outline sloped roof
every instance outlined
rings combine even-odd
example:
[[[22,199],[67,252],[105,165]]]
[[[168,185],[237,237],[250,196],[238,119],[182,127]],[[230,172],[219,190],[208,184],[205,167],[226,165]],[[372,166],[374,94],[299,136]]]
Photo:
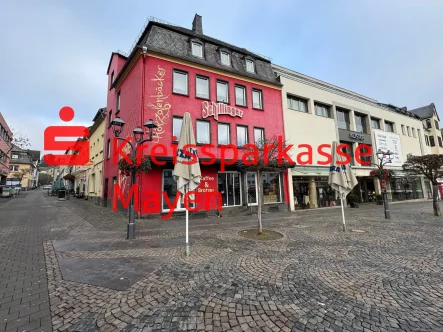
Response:
[[[424,106],[416,109],[410,110],[410,111],[418,116],[422,119],[425,119],[433,117],[435,109],[435,107],[434,103],[429,104],[431,105]]]

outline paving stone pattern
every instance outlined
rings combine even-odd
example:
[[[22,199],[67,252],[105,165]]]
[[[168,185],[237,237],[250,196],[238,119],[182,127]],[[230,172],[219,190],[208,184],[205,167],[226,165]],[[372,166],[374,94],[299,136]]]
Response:
[[[137,220],[137,240],[125,241],[126,217],[83,200],[60,201],[33,191],[23,199],[12,200],[0,207],[0,249],[0,317],[8,316],[0,321],[0,331],[28,331],[36,327],[35,331],[341,331],[443,331],[443,256],[441,248],[443,237],[443,218],[433,217],[431,203],[392,204],[391,208],[393,220],[385,221],[381,206],[363,206],[359,209],[346,209],[348,228],[365,231],[341,233],[341,212],[336,208],[264,215],[264,227],[284,233],[283,239],[268,242],[249,240],[239,236],[238,231],[255,226],[255,217],[246,215],[229,218],[211,218],[190,221],[191,257],[184,256],[184,222],[179,220],[164,222],[157,220]]]

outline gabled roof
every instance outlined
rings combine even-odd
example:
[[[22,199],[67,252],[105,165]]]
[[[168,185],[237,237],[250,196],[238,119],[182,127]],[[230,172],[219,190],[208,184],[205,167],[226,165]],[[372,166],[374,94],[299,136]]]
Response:
[[[414,113],[422,119],[432,118],[434,114],[437,114],[437,118],[438,116],[434,103],[430,103],[432,104],[415,109],[409,111],[413,113]]]
[[[111,55],[108,65],[107,72],[108,75],[109,73],[109,71],[112,60],[114,55],[117,55],[125,60],[127,60],[127,57],[119,52],[112,52]]]

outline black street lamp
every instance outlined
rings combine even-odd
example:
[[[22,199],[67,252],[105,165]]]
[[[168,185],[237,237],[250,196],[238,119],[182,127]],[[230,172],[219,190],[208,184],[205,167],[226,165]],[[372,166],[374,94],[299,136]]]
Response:
[[[135,146],[130,142],[128,142],[131,147],[131,155],[133,160],[135,159],[137,148],[141,145],[148,141],[152,141],[153,132],[158,126],[150,118],[143,126],[148,129],[147,133],[149,138],[143,139],[145,132],[139,127],[134,128],[133,132],[134,138],[136,143]],[[129,218],[127,230],[127,239],[131,240],[135,238],[135,223],[134,200],[133,194],[130,201],[129,212]],[[114,134],[117,139],[122,140],[126,140],[119,137],[124,127],[125,123],[120,117],[116,117],[111,123]],[[132,181],[132,185],[136,184],[136,172],[133,171],[131,175]]]
[[[376,152],[379,162],[379,164],[372,163],[372,165],[375,165],[378,169],[380,174],[382,173],[386,164],[392,163],[392,159],[394,153],[389,150],[385,152],[380,149]],[[391,217],[387,198],[386,185],[385,180],[383,179],[380,184],[381,184],[381,188],[383,200],[385,216],[385,219],[391,219]]]

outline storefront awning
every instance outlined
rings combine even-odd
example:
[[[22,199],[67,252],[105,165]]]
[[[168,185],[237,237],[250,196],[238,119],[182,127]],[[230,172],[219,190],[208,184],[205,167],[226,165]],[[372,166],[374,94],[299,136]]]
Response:
[[[304,176],[308,175],[315,176],[320,175],[324,176],[329,175],[329,166],[325,167],[313,166],[299,167],[295,166],[297,167],[292,168],[292,175],[295,176]]]

